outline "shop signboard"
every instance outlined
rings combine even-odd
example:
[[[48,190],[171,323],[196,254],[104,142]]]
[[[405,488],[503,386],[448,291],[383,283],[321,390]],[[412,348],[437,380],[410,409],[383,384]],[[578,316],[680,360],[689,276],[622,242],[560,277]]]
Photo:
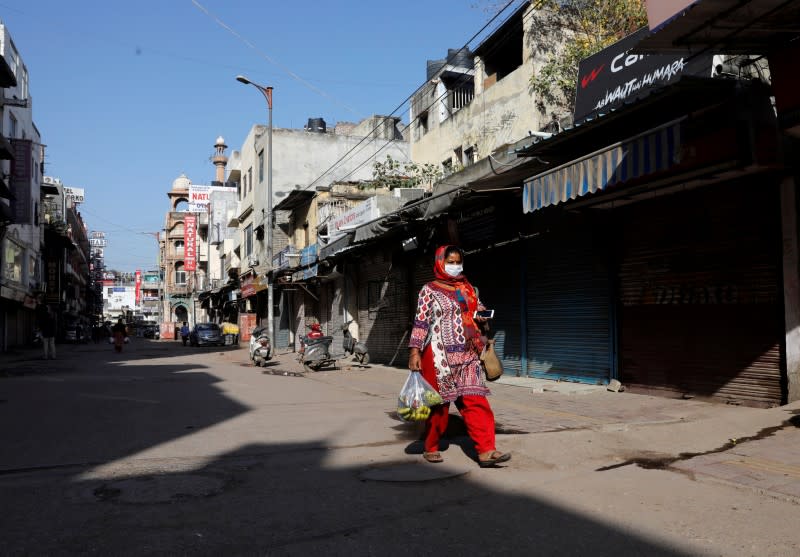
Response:
[[[194,272],[196,269],[196,228],[197,216],[192,213],[187,213],[184,218],[184,270],[188,272]]]
[[[241,313],[239,316],[240,340],[245,342],[249,341],[253,330],[256,326],[256,314],[250,313]]]
[[[232,188],[227,188],[215,186],[201,185],[192,185],[189,186],[189,205],[188,210],[191,212],[200,213],[204,213],[208,212],[212,192],[217,191],[230,191]]]
[[[141,270],[135,270],[135,295],[136,305],[139,305],[141,300],[141,289],[142,277]]]
[[[634,54],[630,52],[638,43],[649,35],[648,28],[643,28],[580,62],[574,116],[574,121],[578,122],[590,115],[606,112],[636,98],[646,92],[675,82],[683,75],[689,75],[710,77],[713,56],[709,53],[687,56],[672,54],[654,54],[650,55]]]
[[[60,277],[58,261],[47,260],[46,265],[46,289],[45,300],[48,304],[59,303],[60,289],[59,281]]]
[[[11,201],[11,207],[15,224],[32,224],[31,182],[32,178],[32,140],[11,139],[12,149],[14,156],[11,162],[10,184],[14,197]]]
[[[73,204],[78,204],[84,202],[84,189],[80,188],[66,187],[66,185],[63,189],[65,197],[72,200]]]

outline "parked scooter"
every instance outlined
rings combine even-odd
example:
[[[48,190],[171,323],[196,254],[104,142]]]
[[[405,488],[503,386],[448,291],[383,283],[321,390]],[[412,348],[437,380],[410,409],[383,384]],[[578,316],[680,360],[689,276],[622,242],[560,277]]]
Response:
[[[353,354],[357,362],[361,365],[367,365],[369,362],[369,356],[366,344],[353,337],[349,329],[349,325],[353,322],[352,320],[342,325],[343,337],[343,347],[345,351],[345,355],[349,354]]]
[[[272,358],[271,344],[267,327],[258,327],[252,331],[249,344],[249,353],[251,361],[258,367],[265,365],[268,360]]]
[[[302,364],[306,372],[313,371],[315,372],[328,365],[335,365],[336,359],[331,356],[329,350],[333,340],[331,336],[306,336],[301,337],[301,347],[299,353],[299,359]]]

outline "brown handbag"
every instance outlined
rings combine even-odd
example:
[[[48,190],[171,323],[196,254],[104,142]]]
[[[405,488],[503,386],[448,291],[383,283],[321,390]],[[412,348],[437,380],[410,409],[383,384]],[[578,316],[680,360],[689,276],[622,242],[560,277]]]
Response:
[[[487,341],[484,349],[480,357],[486,377],[487,381],[496,381],[504,372],[502,364],[496,353],[494,348],[495,340],[492,339]]]

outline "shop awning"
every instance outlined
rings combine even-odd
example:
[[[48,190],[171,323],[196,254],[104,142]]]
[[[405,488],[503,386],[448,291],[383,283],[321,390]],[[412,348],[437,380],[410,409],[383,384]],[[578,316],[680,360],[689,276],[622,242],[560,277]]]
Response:
[[[652,35],[635,46],[634,52],[664,52],[693,53],[709,50],[734,54],[764,54],[800,38],[800,2],[785,0],[696,0],[650,31]]]
[[[525,181],[523,192],[523,212],[528,213],[609,188],[616,184],[664,171],[680,163],[681,131],[680,123],[685,118],[679,118],[645,133],[617,143],[543,173],[537,175]]]

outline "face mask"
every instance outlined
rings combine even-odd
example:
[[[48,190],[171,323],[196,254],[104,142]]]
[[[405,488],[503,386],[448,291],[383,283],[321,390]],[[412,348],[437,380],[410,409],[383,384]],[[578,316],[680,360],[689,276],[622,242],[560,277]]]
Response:
[[[449,276],[453,277],[457,277],[461,275],[463,271],[463,265],[459,264],[445,264],[445,271]]]

